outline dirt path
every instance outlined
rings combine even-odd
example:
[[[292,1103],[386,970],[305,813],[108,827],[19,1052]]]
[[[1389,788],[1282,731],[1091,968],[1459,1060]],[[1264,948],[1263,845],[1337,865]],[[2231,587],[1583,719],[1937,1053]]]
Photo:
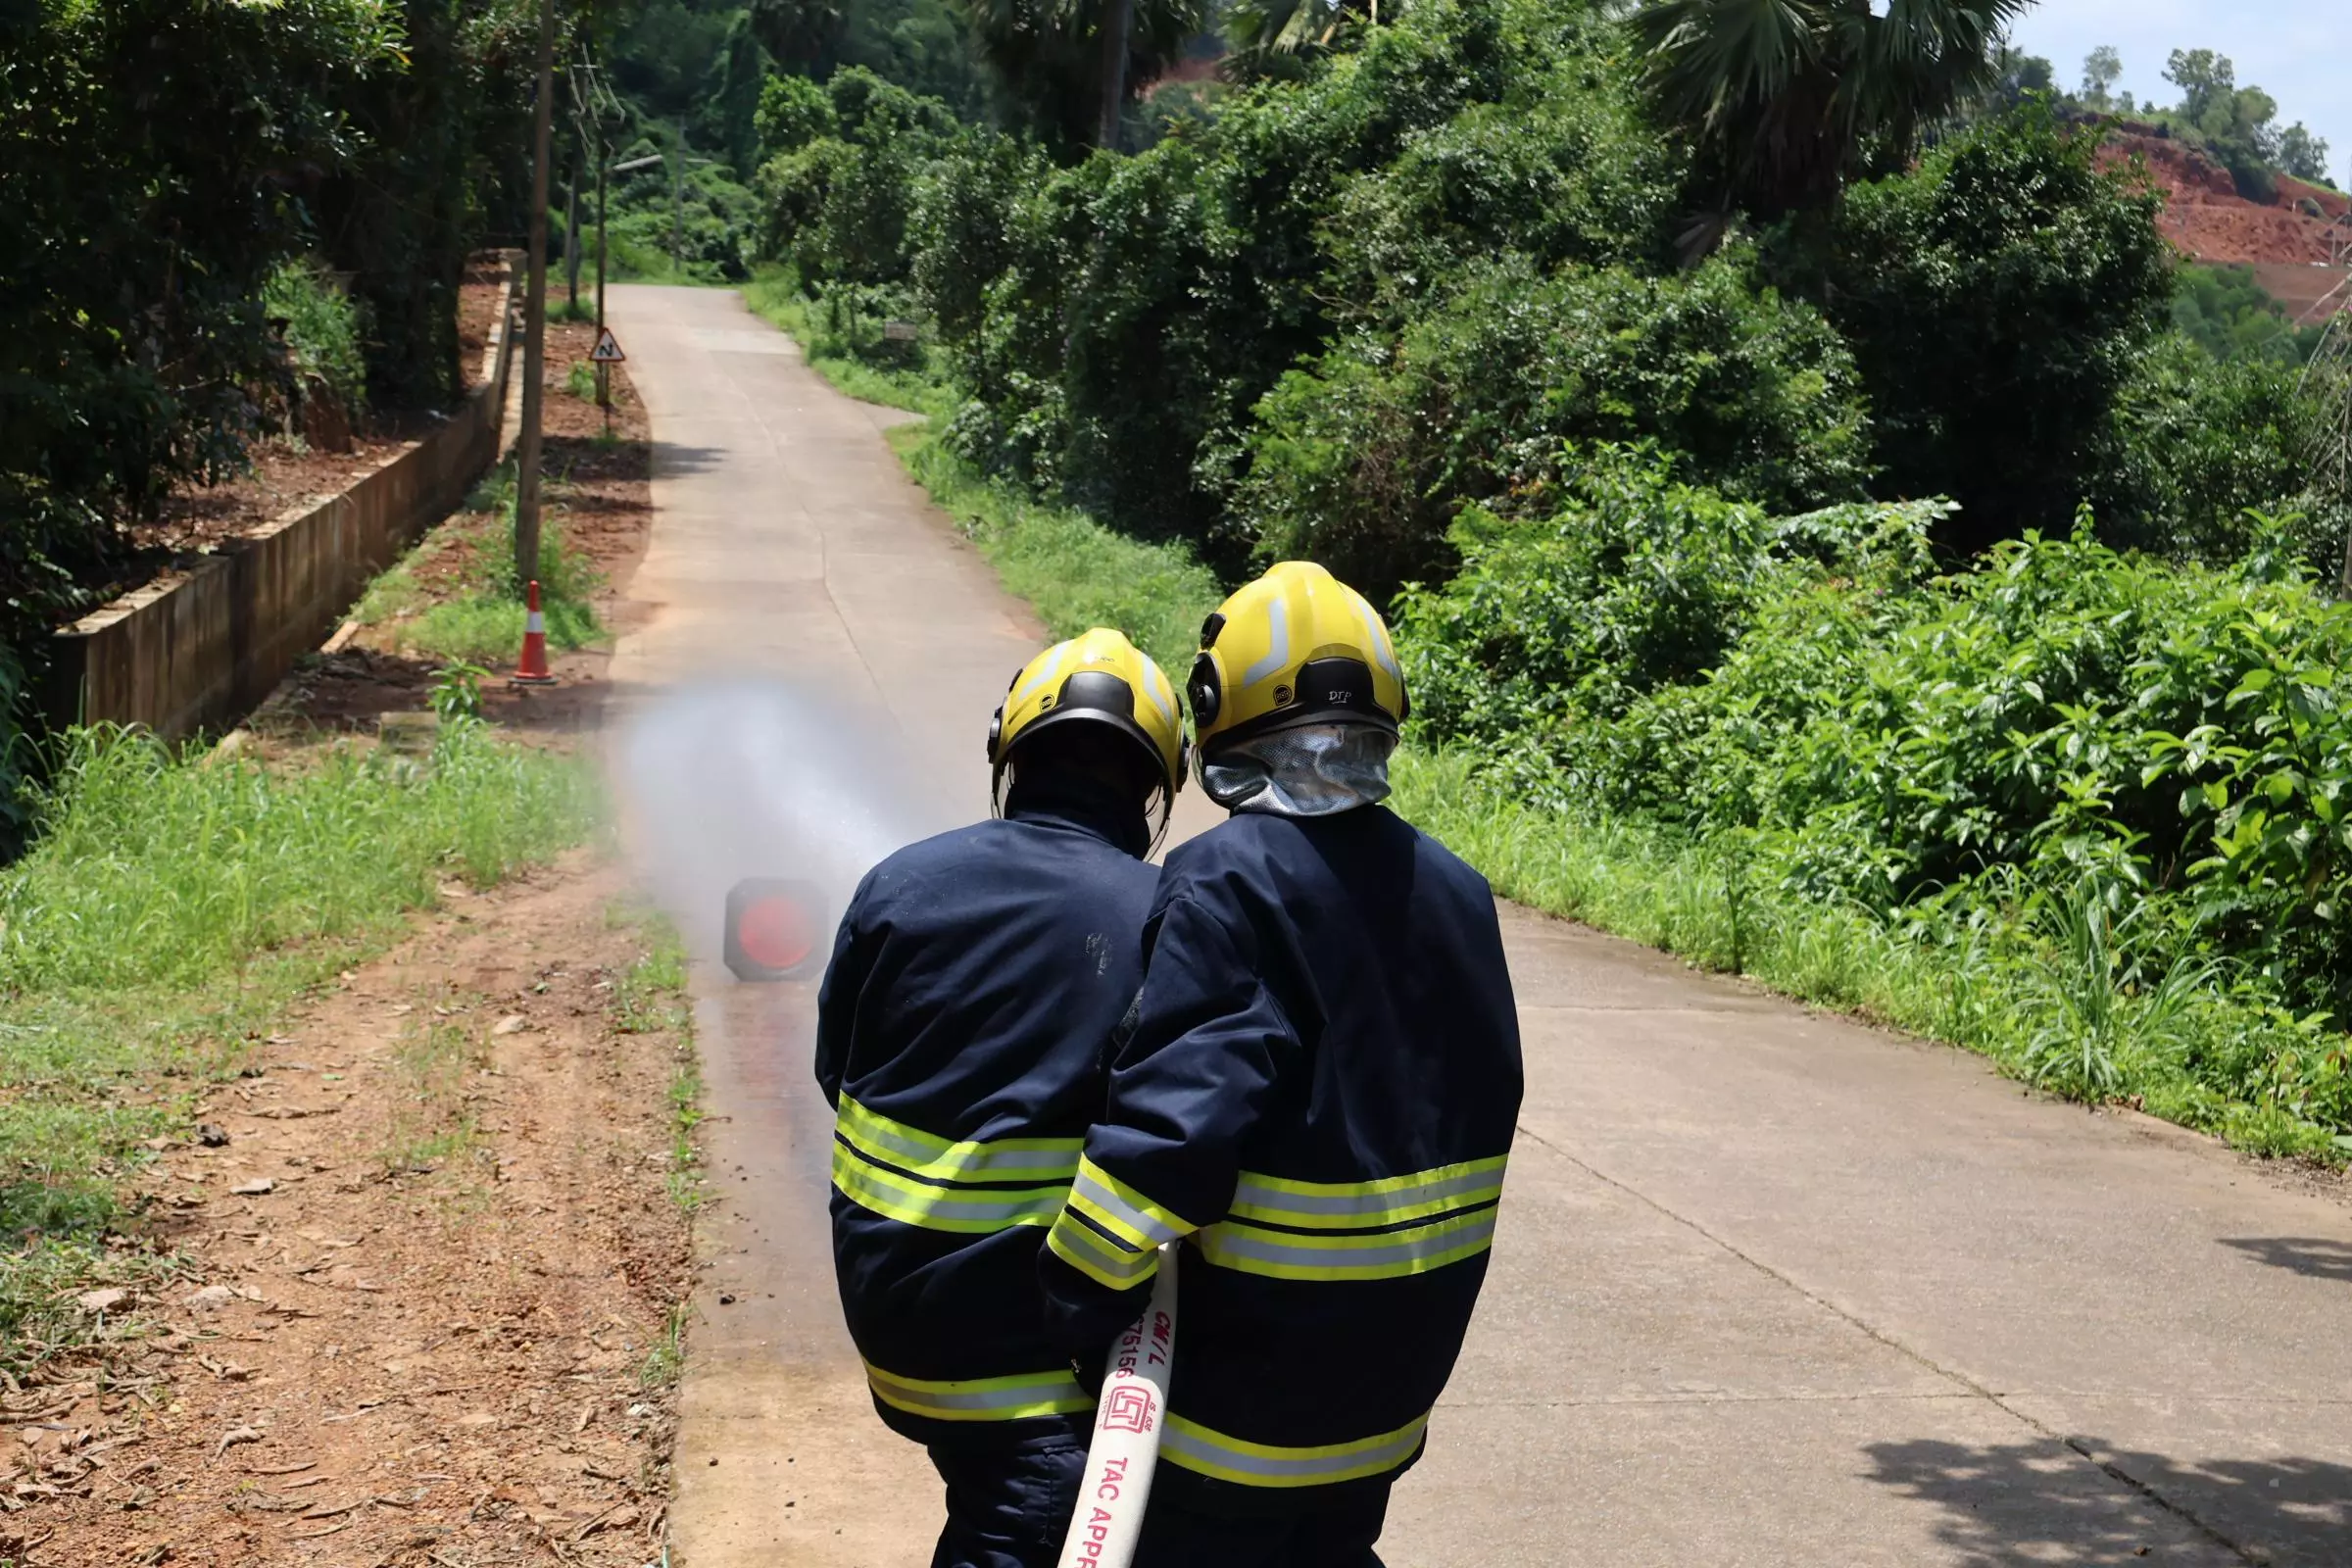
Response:
[[[294,1014],[254,1054],[248,1075],[207,1097],[201,1115],[220,1145],[170,1148],[142,1183],[187,1271],[153,1308],[166,1332],[80,1379],[6,1396],[21,1509],[0,1523],[0,1554],[51,1565],[173,1562],[480,1565],[550,1560],[635,1566],[659,1548],[669,1446],[670,1314],[687,1270],[687,1212],[671,1195],[674,1121],[667,1093],[686,1041],[625,978],[648,949],[642,932],[613,918],[626,890],[617,871],[581,859],[480,897],[450,889],[452,911]]]
[[[1421,1466],[1400,1485],[1391,1515],[1392,1560],[1417,1568],[1852,1564],[1906,1568],[2132,1562],[2345,1568],[2352,1543],[2352,1205],[2177,1131],[2031,1099],[1972,1058],[1811,1013],[1578,928],[1508,910],[1505,928],[1527,1045],[1530,1086],[1487,1295]],[[639,582],[661,608],[614,668],[622,684],[695,683],[739,668],[799,676],[889,717],[956,820],[985,810],[977,736],[1034,629],[892,464],[869,411],[831,392],[728,295],[629,289],[616,305],[657,435],[657,539]],[[937,1482],[869,1416],[832,1303],[823,1226],[827,1118],[808,1079],[806,988],[750,993],[707,972],[699,984],[726,1207],[710,1232],[710,1283],[745,1302],[698,1328],[682,1409],[678,1542],[687,1565],[919,1563],[939,1514]],[[701,808],[726,798],[729,754],[698,756]]]
[[[46,1363],[38,1380],[0,1396],[0,1564],[270,1563],[460,1568],[549,1561],[634,1568],[663,1551],[693,1209],[706,1194],[690,1127],[694,1057],[679,962],[620,867],[599,849],[486,893],[445,884],[441,908],[381,958],[350,969],[248,1046],[244,1074],[203,1094],[198,1140],[162,1148],[140,1177],[140,1220],[122,1244],[170,1254],[179,1265],[162,1288],[85,1298],[92,1317],[125,1324],[107,1344]],[[625,628],[624,596],[651,519],[643,410],[622,376],[614,441],[596,440],[602,417],[553,389],[589,345],[585,326],[551,332],[551,474],[567,532],[607,581],[599,613]],[[378,636],[306,663],[259,714],[252,750],[298,767],[307,749],[372,733],[386,715],[424,708],[431,663],[389,653]],[[578,750],[601,719],[609,647],[567,655],[553,692],[488,691],[489,715],[514,735]],[[484,517],[461,515],[442,527],[436,568],[420,571],[420,603],[464,592]]]

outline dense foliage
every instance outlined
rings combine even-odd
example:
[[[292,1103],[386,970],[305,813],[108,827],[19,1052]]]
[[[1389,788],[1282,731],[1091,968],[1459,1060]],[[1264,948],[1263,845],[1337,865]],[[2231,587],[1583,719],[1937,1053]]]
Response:
[[[2101,444],[2110,412],[2153,337],[2172,291],[2169,248],[2153,224],[2159,196],[2098,170],[2093,137],[2065,135],[2041,105],[2028,105],[1936,148],[1915,170],[1852,189],[1818,270],[1807,282],[1854,347],[1875,415],[1875,451],[1889,495],[1951,497],[1964,508],[1950,542],[1973,549],[2029,526],[2060,525],[2095,483],[2109,454]]]
[[[2296,325],[2282,306],[2260,287],[2251,266],[2192,264],[2178,269],[2178,285],[2171,309],[2175,327],[2217,360],[2251,358],[2300,364],[2309,360],[2325,328]]]
[[[2308,411],[2275,374],[2178,352],[2175,264],[2151,221],[2158,198],[2131,172],[2100,170],[2095,137],[2032,97],[1946,133],[1921,160],[1690,261],[1718,189],[1699,151],[1667,133],[1643,83],[1642,35],[1603,9],[1514,0],[1420,0],[1393,25],[1351,24],[1294,78],[1240,88],[1137,156],[1081,161],[897,100],[878,131],[808,128],[768,144],[768,245],[845,337],[871,342],[877,366],[926,362],[965,394],[951,439],[966,459],[1148,538],[1184,538],[1223,570],[1287,553],[1314,552],[1377,592],[1451,569],[1446,526],[1463,505],[1541,506],[1563,440],[1657,440],[1695,481],[1781,511],[1880,497],[1951,497],[1934,542],[1961,554],[2034,528],[2063,531],[2087,501],[2117,541],[2208,558],[2242,541],[2245,507],[2287,508],[2301,489],[2290,459]],[[1862,140],[1826,166],[1842,174],[1918,131],[1917,106],[1974,76],[1883,87],[1847,127]],[[880,317],[926,319],[920,356],[878,331]],[[2337,516],[2314,514],[2306,531],[2315,561],[2336,547]],[[805,82],[770,86],[771,102],[816,103]]]
[[[2340,672],[2352,656],[2352,608],[2328,603],[2285,548],[2259,548],[2223,569],[2185,568],[2114,553],[2087,533],[2006,541],[1966,572],[1936,576],[1927,541],[1936,506],[1864,506],[1781,518],[1682,481],[1653,450],[1581,452],[1575,480],[1549,515],[1506,519],[1473,509],[1455,528],[1464,569],[1447,587],[1405,595],[1398,636],[1426,734],[1479,751],[1524,795],[1579,819],[1640,821],[1698,843],[1733,844],[1760,885],[1949,936],[1976,928],[2031,949],[2037,921],[2100,919],[2118,958],[2150,978],[2193,966],[2245,1005],[2341,1016],[2352,1000],[2352,694]],[[2352,1132],[2352,1077],[2315,1021],[2291,1028],[2292,1052],[2199,1073],[2245,1099],[2247,1072],[2290,1073],[2297,1114]]]
[[[38,663],[50,629],[107,592],[131,565],[122,525],[147,514],[173,485],[209,482],[238,471],[252,436],[287,424],[298,398],[327,390],[354,411],[365,403],[435,408],[461,388],[456,296],[466,257],[510,203],[528,96],[513,89],[517,40],[535,34],[524,0],[24,0],[0,8],[0,700],[12,735],[20,656]],[[0,797],[23,754],[0,743]]]
[[[257,411],[247,386],[273,373],[277,356],[260,297],[267,278],[306,238],[305,190],[359,154],[345,106],[364,79],[393,68],[398,34],[378,6],[358,0],[302,0],[275,8],[157,0],[153,4],[15,6],[0,11],[0,590],[13,607],[0,638],[17,646],[74,602],[77,586],[106,574],[115,517],[152,503],[173,480],[214,476],[236,465]]]

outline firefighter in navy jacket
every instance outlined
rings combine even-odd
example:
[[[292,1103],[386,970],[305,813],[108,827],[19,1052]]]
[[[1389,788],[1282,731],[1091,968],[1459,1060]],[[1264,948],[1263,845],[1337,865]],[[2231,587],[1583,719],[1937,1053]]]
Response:
[[[1141,1307],[1162,1243],[1183,1240],[1171,1406],[1136,1568],[1372,1565],[1392,1482],[1420,1455],[1426,1422],[1457,1356],[1485,1272],[1523,1082],[1516,1017],[1492,894],[1480,875],[1380,806],[1406,696],[1386,628],[1367,603],[1317,565],[1279,564],[1211,615],[1190,686],[1203,784],[1233,817],[1170,855],[1145,932],[1146,981],[1117,1043],[1106,1113],[1093,1131],[1042,1265],[1060,1342],[1083,1368]]]
[[[1000,817],[901,850],[868,873],[846,913],[820,997],[816,1074],[837,1113],[831,1207],[840,1297],[883,1421],[928,1447],[948,1487],[948,1517],[934,1568],[1043,1568],[1054,1560],[1079,1484],[1093,1402],[1046,1328],[1038,1257],[1078,1167],[1083,1135],[1102,1102],[1107,1042],[1140,986],[1140,932],[1154,887],[1151,804],[1157,796],[1161,829],[1186,767],[1178,697],[1161,670],[1115,632],[1099,629],[1047,651],[1017,674],[989,736]]]

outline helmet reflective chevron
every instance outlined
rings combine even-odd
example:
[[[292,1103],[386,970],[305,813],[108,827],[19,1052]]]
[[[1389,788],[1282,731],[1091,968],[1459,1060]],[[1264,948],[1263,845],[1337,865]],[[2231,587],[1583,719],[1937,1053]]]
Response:
[[[1188,685],[1199,745],[1204,751],[1250,736],[1311,722],[1355,721],[1396,730],[1410,711],[1401,673],[1386,624],[1366,599],[1311,562],[1279,564],[1230,597],[1203,624],[1200,651]]]
[[[991,723],[988,740],[994,793],[1001,799],[1004,774],[1023,742],[1049,729],[1075,723],[1099,724],[1133,740],[1161,783],[1162,827],[1186,773],[1189,757],[1177,693],[1160,667],[1114,629],[1097,628],[1043,651],[1017,673]]]

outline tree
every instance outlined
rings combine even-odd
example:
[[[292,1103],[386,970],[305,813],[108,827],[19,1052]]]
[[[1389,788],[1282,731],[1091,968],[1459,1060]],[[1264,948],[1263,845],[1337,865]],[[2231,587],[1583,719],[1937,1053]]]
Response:
[[[2174,292],[2171,250],[2153,222],[2161,198],[2130,170],[2101,171],[2096,137],[2072,133],[2047,106],[2031,105],[1937,146],[1912,171],[1852,189],[1820,249],[1819,273],[1789,280],[1816,300],[1851,346],[1872,410],[1883,493],[1913,498],[1948,496],[1963,504],[1942,542],[1971,551],[2027,529],[2063,530],[2110,465],[2111,412],[2164,319]]]
[[[2084,59],[2080,96],[2087,107],[2104,112],[2116,108],[2113,89],[2124,72],[2119,51],[2114,46],[2102,45],[2090,52]]]
[[[2163,74],[2183,92],[2180,113],[2193,124],[2201,128],[2208,117],[2233,98],[2236,91],[2233,62],[2210,49],[2174,50]]]
[[[2165,74],[2184,95],[2177,113],[2231,172],[2241,194],[2267,204],[2276,194],[2274,172],[2281,161],[2283,137],[2275,124],[2278,106],[2274,98],[2257,86],[2238,87],[2231,60],[2209,49],[2172,52]]]
[[[1242,70],[1252,74],[1278,74],[1301,60],[1330,50],[1351,26],[1379,23],[1382,7],[1379,0],[1232,0],[1221,19],[1222,29]],[[1405,0],[1391,0],[1387,9],[1393,19]]]
[[[2280,132],[2278,140],[2278,164],[2284,172],[2297,179],[2323,183],[2328,180],[2328,143],[2311,133],[2300,122]]]
[[[147,508],[177,479],[215,477],[237,465],[257,415],[248,388],[270,381],[280,360],[258,297],[277,266],[313,241],[311,205],[323,183],[363,156],[350,106],[367,84],[403,75],[397,15],[366,0],[300,0],[265,7],[217,0],[120,0],[120,4],[0,6],[0,640],[38,655],[48,618],[109,571],[119,519]]]
[[[2029,0],[1905,0],[1883,18],[1844,0],[1651,0],[1633,15],[1658,111],[1693,145],[1700,175],[1717,201],[1767,218],[1832,204],[1849,177],[1902,167],[1927,127],[1993,89],[2002,77],[2004,26],[2028,8]]]
[[[831,73],[850,24],[839,0],[753,0],[749,14],[752,27],[769,54],[788,72],[821,77]]]
[[[1040,133],[1065,149],[1085,146],[1096,140],[1107,76],[1124,78],[1117,92],[1121,102],[1134,85],[1152,79],[1179,57],[1186,43],[1202,27],[1206,17],[1206,0],[963,0],[976,46],[1017,109]],[[1121,6],[1132,6],[1123,72],[1105,71],[1104,29],[1117,25]]]

